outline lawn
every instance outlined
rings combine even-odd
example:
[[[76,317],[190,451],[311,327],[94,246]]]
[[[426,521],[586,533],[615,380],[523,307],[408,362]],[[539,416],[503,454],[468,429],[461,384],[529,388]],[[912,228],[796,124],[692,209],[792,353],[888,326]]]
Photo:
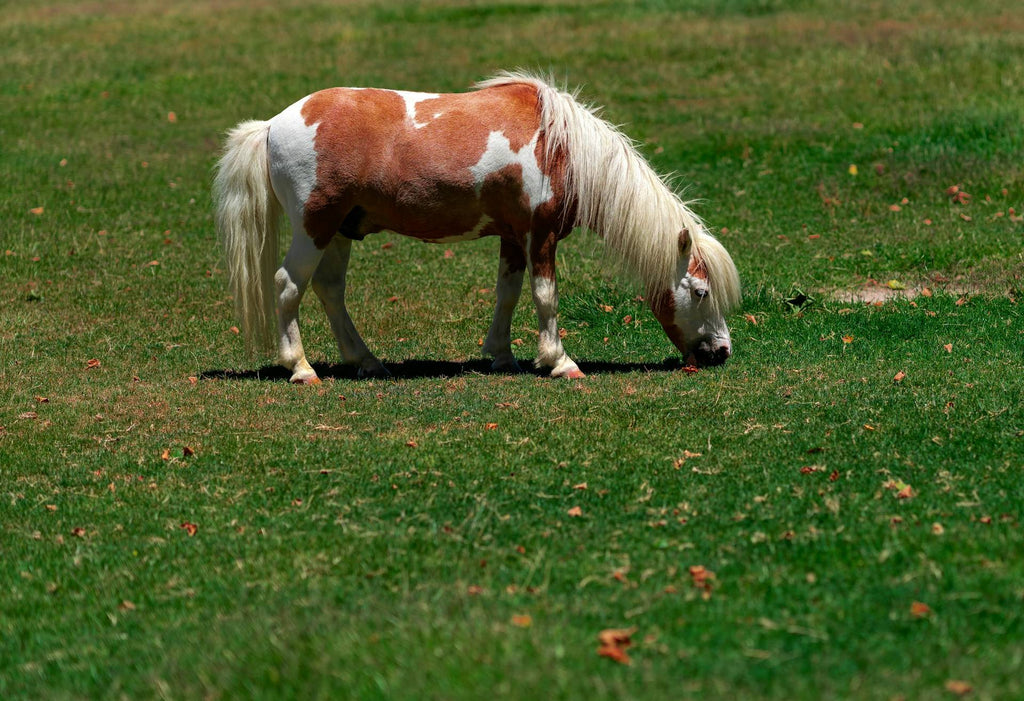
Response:
[[[824,3],[817,0],[506,2],[81,2],[47,0],[7,5],[0,17],[0,163],[5,181],[0,245],[0,698],[763,699],[1024,697],[1024,323],[1024,18],[1013,0]],[[478,350],[493,308],[497,241],[434,247],[385,233],[354,246],[348,297],[355,324],[395,377],[363,381],[340,362],[326,319],[312,294],[302,304],[304,344],[324,383],[293,387],[270,356],[249,356],[237,331],[213,224],[210,186],[224,131],[243,119],[270,117],[306,93],[336,84],[457,92],[505,67],[549,71],[636,139],[642,153],[674,182],[732,253],[744,284],[744,304],[729,317],[736,354],[726,365],[689,374],[631,282],[606,265],[597,236],[577,231],[558,250],[563,343],[589,377],[578,381],[490,373]],[[523,367],[536,355],[535,316],[526,294],[512,325]],[[600,633],[628,630],[631,646],[598,655]]]

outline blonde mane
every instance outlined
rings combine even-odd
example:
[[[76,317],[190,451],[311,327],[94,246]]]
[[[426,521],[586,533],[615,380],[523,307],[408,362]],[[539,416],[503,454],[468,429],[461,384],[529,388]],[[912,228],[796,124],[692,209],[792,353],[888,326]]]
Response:
[[[739,282],[735,267],[724,247],[708,233],[701,219],[689,209],[637,151],[634,142],[613,125],[598,116],[596,108],[578,102],[576,96],[553,87],[540,77],[524,72],[507,72],[476,84],[476,90],[512,84],[529,84],[537,90],[540,104],[540,122],[546,138],[546,159],[550,160],[559,152],[566,158],[565,196],[577,205],[574,225],[591,230],[603,238],[609,251],[641,280],[649,297],[669,289],[675,284],[679,234],[683,229],[689,230],[693,243],[693,254],[705,265],[712,293],[709,298],[716,312],[725,313],[739,301]]]

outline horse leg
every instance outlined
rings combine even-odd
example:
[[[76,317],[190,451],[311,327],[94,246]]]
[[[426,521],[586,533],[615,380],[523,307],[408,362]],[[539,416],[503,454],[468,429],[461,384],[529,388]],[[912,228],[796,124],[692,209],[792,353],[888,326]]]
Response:
[[[324,255],[312,279],[313,290],[320,299],[329,320],[338,345],[339,351],[344,363],[359,367],[359,377],[382,377],[390,374],[368,348],[356,329],[347,311],[345,303],[346,278],[351,249],[351,240],[337,235],[324,250]]]
[[[491,355],[494,359],[492,370],[514,372],[522,372],[511,350],[511,326],[514,309],[521,294],[524,273],[526,265],[525,253],[518,244],[501,239],[499,268],[496,286],[496,303],[492,322],[483,349],[484,354]]]
[[[555,272],[557,238],[554,233],[542,238],[532,238],[529,247],[529,259],[532,294],[538,317],[539,335],[537,365],[552,368],[551,377],[581,378],[585,376],[579,369],[575,362],[564,352],[559,334],[557,320],[558,296]]]
[[[278,342],[279,362],[293,372],[290,382],[304,384],[316,384],[321,382],[305,357],[298,325],[298,311],[303,294],[324,253],[316,247],[311,237],[299,225],[294,227],[292,241],[283,263],[274,276],[277,294]]]

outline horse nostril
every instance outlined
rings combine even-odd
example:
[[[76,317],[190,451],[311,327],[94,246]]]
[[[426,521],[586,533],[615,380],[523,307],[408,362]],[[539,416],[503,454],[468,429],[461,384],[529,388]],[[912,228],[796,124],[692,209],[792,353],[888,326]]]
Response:
[[[701,343],[699,347],[693,352],[700,366],[714,366],[724,364],[731,354],[731,349],[728,345],[724,345],[713,347],[709,344],[705,343]]]

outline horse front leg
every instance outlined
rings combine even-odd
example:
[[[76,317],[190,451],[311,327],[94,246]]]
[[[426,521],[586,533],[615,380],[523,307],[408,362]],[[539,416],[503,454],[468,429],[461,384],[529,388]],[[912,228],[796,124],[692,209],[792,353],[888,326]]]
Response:
[[[557,238],[553,233],[545,237],[532,239],[529,248],[529,259],[532,294],[538,317],[539,333],[537,365],[541,367],[551,367],[551,377],[581,378],[586,376],[565,352],[562,345],[557,322],[558,296],[555,272]]]
[[[323,253],[301,227],[295,227],[291,244],[282,265],[275,274],[275,281],[277,297],[278,345],[279,362],[293,372],[290,382],[301,384],[318,384],[320,380],[305,357],[298,322],[299,307],[306,288],[320,261]]]
[[[520,296],[526,264],[526,257],[522,247],[515,243],[502,239],[500,246],[499,268],[496,285],[496,303],[492,322],[483,347],[483,353],[494,358],[492,369],[497,371],[522,372],[512,352],[511,343],[511,327],[514,310]]]
[[[346,279],[351,250],[351,240],[337,235],[324,250],[324,255],[313,277],[312,283],[314,291],[320,299],[331,325],[343,363],[359,367],[359,377],[384,377],[390,374],[375,355],[370,351],[356,329],[347,311],[345,303]]]

